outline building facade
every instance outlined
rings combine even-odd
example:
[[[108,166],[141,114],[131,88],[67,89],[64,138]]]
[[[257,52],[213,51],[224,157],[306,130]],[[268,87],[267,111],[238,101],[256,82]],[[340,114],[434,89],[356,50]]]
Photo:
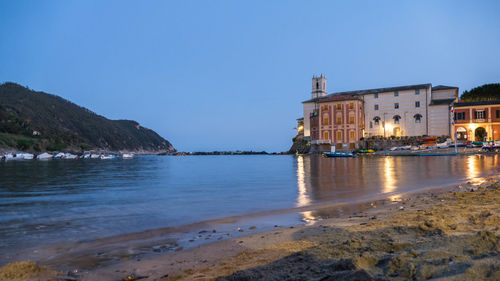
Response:
[[[357,124],[361,133],[356,133],[357,138],[376,136],[388,137],[395,136],[452,136],[452,119],[450,114],[451,106],[458,98],[458,87],[442,86],[443,85],[432,87],[431,83],[423,84],[393,87],[341,92],[326,94],[326,77],[322,75],[318,77],[313,77],[311,99],[303,102],[304,124],[304,136],[309,137],[313,140],[325,139],[321,125],[321,104],[326,103],[335,103],[335,98],[346,99],[344,103],[348,104],[352,101],[357,104],[361,102],[361,116],[357,119],[362,122]],[[319,115],[318,120],[310,120],[316,111]],[[313,135],[312,125],[318,122],[318,127]],[[336,144],[335,139],[329,138]]]
[[[454,117],[455,121],[454,128],[458,140],[481,141],[489,141],[500,140],[500,101],[494,101],[466,102],[459,102],[454,105]]]
[[[328,146],[334,146],[338,149],[354,149],[359,147],[359,141],[363,133],[362,129],[364,124],[363,111],[363,102],[361,98],[357,96],[344,95],[342,96],[333,96],[323,99],[317,103],[317,108],[310,114],[310,121],[311,145],[321,145],[326,146],[323,150],[330,150]]]

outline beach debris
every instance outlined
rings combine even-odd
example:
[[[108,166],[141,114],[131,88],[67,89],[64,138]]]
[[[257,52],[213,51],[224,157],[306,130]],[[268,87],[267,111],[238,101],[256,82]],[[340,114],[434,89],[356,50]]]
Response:
[[[187,241],[191,242],[194,242],[196,240],[193,239],[191,239]]]
[[[216,230],[214,229],[213,228],[212,233],[216,233]]]
[[[404,208],[405,207],[401,206],[400,205],[399,210],[404,210]]]
[[[256,226],[253,226],[249,227],[250,230],[252,230],[256,229]]]
[[[199,234],[203,234],[209,232],[206,230],[202,230],[197,233]]]

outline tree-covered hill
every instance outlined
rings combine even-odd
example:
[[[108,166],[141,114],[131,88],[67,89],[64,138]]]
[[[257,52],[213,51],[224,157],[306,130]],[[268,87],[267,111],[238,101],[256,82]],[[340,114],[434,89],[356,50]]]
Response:
[[[0,84],[0,147],[14,148],[20,150],[37,152],[42,151],[80,151],[94,149],[100,149],[110,151],[132,151],[138,153],[170,152],[175,150],[171,144],[152,130],[140,126],[137,122],[129,120],[110,120],[106,118],[55,95],[34,91],[14,83],[9,83]]]
[[[494,83],[492,84],[486,84],[472,89],[468,91],[464,91],[462,95],[461,96],[461,100],[466,101],[481,101],[496,100],[500,100],[500,83]]]

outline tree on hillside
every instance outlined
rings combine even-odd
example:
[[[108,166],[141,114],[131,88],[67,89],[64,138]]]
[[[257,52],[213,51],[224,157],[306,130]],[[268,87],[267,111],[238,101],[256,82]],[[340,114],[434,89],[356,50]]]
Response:
[[[496,100],[500,100],[500,83],[495,83],[493,84],[486,84],[472,89],[468,91],[464,91],[462,95],[461,94],[461,99],[465,101],[481,101]]]

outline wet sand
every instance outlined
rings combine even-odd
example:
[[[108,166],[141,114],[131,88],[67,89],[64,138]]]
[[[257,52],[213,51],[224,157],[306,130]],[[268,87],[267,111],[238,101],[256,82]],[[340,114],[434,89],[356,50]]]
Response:
[[[68,280],[282,280],[290,279],[303,280],[500,280],[500,185],[497,178],[490,178],[477,185],[471,183],[365,202],[361,212],[350,213],[345,210],[331,218],[319,220],[308,226],[284,227],[276,226],[273,230],[220,241],[168,253],[128,257],[117,263],[103,264],[96,268],[57,273],[51,269],[60,270],[53,264],[51,268],[37,267],[28,263],[11,265],[0,269],[0,280],[15,280],[11,274],[22,272],[17,280],[64,280],[62,276]],[[311,217],[332,217],[330,209],[323,206],[309,212]]]

